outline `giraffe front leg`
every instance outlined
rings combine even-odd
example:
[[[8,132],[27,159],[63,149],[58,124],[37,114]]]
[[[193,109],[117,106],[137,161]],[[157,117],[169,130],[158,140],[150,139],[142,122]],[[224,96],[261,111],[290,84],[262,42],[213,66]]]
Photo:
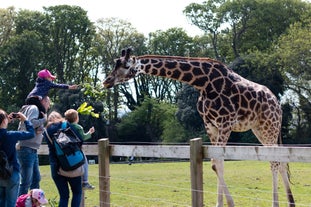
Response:
[[[224,178],[224,160],[219,160],[213,159],[211,160],[212,166],[212,168],[215,172],[217,176],[217,193],[218,191],[217,198],[217,202],[216,207],[223,207],[224,203],[223,201],[223,197],[225,194],[226,198],[228,207],[234,207],[234,202],[225,183]]]
[[[270,162],[271,164],[271,168],[273,183],[273,200],[272,207],[279,207],[278,196],[278,176],[279,162]]]

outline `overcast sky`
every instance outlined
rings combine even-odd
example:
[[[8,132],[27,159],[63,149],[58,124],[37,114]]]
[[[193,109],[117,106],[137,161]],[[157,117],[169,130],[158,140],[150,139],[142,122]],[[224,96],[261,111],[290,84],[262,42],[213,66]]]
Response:
[[[143,33],[147,36],[149,32],[153,32],[157,30],[166,30],[173,27],[179,27],[184,28],[188,35],[193,36],[197,34],[202,34],[202,31],[190,24],[183,13],[184,8],[191,3],[202,3],[204,0],[108,0],[36,0],[0,0],[0,8],[6,8],[13,5],[17,9],[25,9],[43,11],[43,6],[47,7],[50,6],[67,4],[68,5],[75,5],[79,6],[88,12],[88,15],[92,22],[100,18],[116,17],[130,22],[139,32]]]

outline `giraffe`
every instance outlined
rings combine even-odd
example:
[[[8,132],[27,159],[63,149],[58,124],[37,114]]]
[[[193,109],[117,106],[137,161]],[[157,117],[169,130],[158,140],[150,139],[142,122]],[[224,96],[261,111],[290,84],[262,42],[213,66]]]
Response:
[[[200,94],[197,104],[197,109],[203,120],[207,134],[212,144],[218,146],[225,146],[229,138],[231,131],[235,131],[239,132],[251,130],[262,144],[268,146],[277,145],[278,141],[281,137],[280,133],[282,117],[282,112],[281,107],[276,97],[267,87],[248,80],[240,76],[221,62],[208,58],[149,55],[139,56],[131,56],[132,48],[122,50],[121,58],[117,58],[115,66],[111,73],[107,76],[103,83],[105,88],[110,88],[120,83],[125,82],[139,74],[146,74],[164,77],[172,79],[189,84],[198,90]],[[278,171],[281,174],[286,192],[289,207],[295,207],[295,202],[290,187],[287,163],[276,162],[270,162],[271,167],[273,186],[273,196],[272,207],[279,207],[278,196]],[[211,159],[211,165],[217,176],[217,207],[223,207],[225,196],[228,207],[234,207],[234,202],[224,179],[224,159]]]

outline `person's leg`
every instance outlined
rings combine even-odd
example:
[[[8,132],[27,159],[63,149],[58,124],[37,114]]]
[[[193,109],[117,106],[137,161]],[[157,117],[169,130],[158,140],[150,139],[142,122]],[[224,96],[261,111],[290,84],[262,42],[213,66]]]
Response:
[[[20,150],[17,150],[17,155],[20,166],[21,180],[20,187],[18,195],[27,194],[29,190],[30,186],[32,182],[33,173],[34,157],[34,153],[32,149],[24,147],[21,147]]]
[[[80,206],[82,195],[82,184],[81,186],[82,177],[80,176],[78,177],[72,178],[68,178],[70,186],[71,186],[72,193],[72,197],[71,206],[73,207],[78,206],[76,207]]]
[[[51,174],[54,182],[58,190],[59,196],[59,203],[58,207],[68,207],[69,197],[69,189],[68,182],[67,178],[64,177],[57,174],[57,172],[58,170],[56,165],[51,165]],[[79,207],[79,205],[76,206]]]
[[[86,157],[85,158],[85,163],[83,164],[84,172],[83,176],[82,177],[82,182],[84,183],[88,183],[88,163]]]
[[[0,206],[5,206],[5,188],[2,184],[2,182],[0,179]]]
[[[7,186],[5,189],[5,195],[6,205],[3,206],[7,207],[15,207],[17,198],[18,197],[18,193],[20,178],[20,173],[16,170],[14,170],[11,177],[7,182]]]
[[[93,190],[95,187],[91,185],[88,181],[88,161],[86,155],[85,158],[85,162],[83,166],[84,170],[84,173],[82,177],[82,185],[83,189],[88,190]]]
[[[34,154],[33,172],[32,181],[31,186],[30,184],[30,189],[36,189],[40,188],[40,183],[41,177],[39,167],[39,160],[37,152],[36,154]]]

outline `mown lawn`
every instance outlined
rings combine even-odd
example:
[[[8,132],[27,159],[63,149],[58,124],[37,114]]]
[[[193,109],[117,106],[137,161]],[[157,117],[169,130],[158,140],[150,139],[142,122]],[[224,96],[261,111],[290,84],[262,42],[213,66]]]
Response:
[[[150,207],[155,206],[175,207],[182,206],[191,206],[190,175],[190,162],[174,162],[158,163],[135,163],[131,165],[125,164],[111,164],[110,168],[111,176],[110,184],[111,186],[111,206],[122,206],[127,207],[146,206]],[[236,206],[247,207],[271,207],[272,181],[269,163],[256,161],[225,161],[225,179],[235,202]],[[291,163],[290,166],[291,171],[292,189],[296,202],[296,207],[311,206],[311,199],[310,195],[311,189],[311,164],[307,163]],[[211,207],[216,205],[216,192],[217,188],[216,183],[216,176],[210,167],[210,162],[204,162],[204,203],[206,207]],[[85,192],[85,206],[90,207],[99,206],[98,175],[98,165],[89,165],[89,177],[90,183],[96,186],[95,190]],[[42,177],[41,186],[46,192],[47,199],[58,202],[58,194],[50,175],[50,171],[49,166],[40,166]],[[286,199],[281,178],[279,181],[279,197],[281,202],[280,206],[286,206]]]

